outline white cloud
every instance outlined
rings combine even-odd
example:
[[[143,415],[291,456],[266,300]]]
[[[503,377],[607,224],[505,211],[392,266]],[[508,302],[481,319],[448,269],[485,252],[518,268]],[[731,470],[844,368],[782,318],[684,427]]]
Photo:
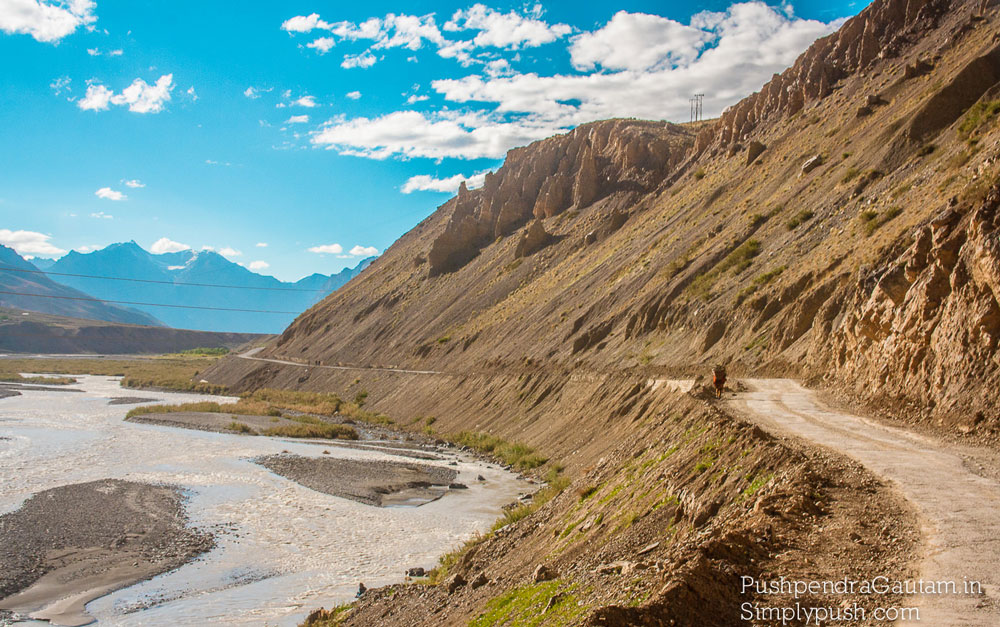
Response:
[[[84,245],[82,246],[74,247],[73,250],[80,253],[84,254],[98,250],[104,247],[97,245]]]
[[[324,254],[339,254],[343,253],[343,248],[340,244],[334,243],[331,244],[315,246],[308,249],[309,252]]]
[[[95,191],[95,195],[100,198],[115,201],[122,201],[127,199],[126,195],[120,191],[114,190],[109,187],[103,187]]]
[[[358,67],[363,68],[367,68],[373,66],[377,61],[376,57],[368,50],[356,55],[345,55],[341,65],[342,68],[349,69]]]
[[[334,47],[336,43],[332,37],[321,37],[305,45],[306,47],[314,49],[320,54],[324,54]]]
[[[249,262],[247,268],[253,271],[257,271],[264,270],[270,267],[270,263],[260,260]]]
[[[101,54],[100,53],[99,49],[95,48],[89,48],[88,47],[87,52],[89,56],[98,56]]]
[[[233,257],[242,256],[242,252],[233,248],[229,247],[224,247],[217,252],[222,255],[226,257]]]
[[[152,85],[147,84],[144,80],[137,78],[118,95],[102,84],[92,81],[88,86],[85,96],[78,101],[77,105],[80,109],[99,111],[108,109],[111,104],[118,106],[127,106],[130,111],[138,113],[157,113],[163,110],[164,104],[170,100],[170,93],[174,87],[172,74],[167,74],[162,76]]]
[[[91,218],[102,219],[113,219],[113,215],[101,211],[99,212],[89,214]]]
[[[305,95],[296,100],[292,102],[292,105],[295,105],[308,108],[313,108],[318,106],[315,100],[315,97],[310,95]]]
[[[1,0],[0,5],[0,30],[10,34],[28,34],[39,42],[55,43],[74,32],[82,25],[90,25],[98,18],[93,14],[97,4],[92,0],[73,0],[57,2],[51,2],[47,0]]]
[[[260,93],[257,89],[252,86],[246,88],[243,93],[245,97],[252,99],[256,99],[260,97]]]
[[[309,116],[304,114],[305,115],[298,115],[292,116],[287,120],[285,122],[286,124],[309,123]]]
[[[159,254],[179,252],[187,250],[190,250],[190,246],[162,237],[151,245],[149,250],[154,254]]]
[[[572,32],[572,28],[565,24],[549,24],[537,17],[537,12],[533,15],[522,15],[513,10],[507,13],[502,13],[478,3],[468,9],[456,11],[443,28],[447,31],[478,30],[479,32],[472,41],[476,47],[493,47],[509,49],[524,47],[535,47],[552,42]]]
[[[486,172],[481,172],[469,177],[459,174],[442,179],[427,175],[417,175],[409,178],[400,189],[402,193],[409,194],[415,191],[430,191],[454,193],[458,191],[460,184],[464,181],[469,189],[481,188],[485,181]]]
[[[190,86],[186,92],[186,93],[192,100],[193,101],[197,101],[199,98],[193,86]]]
[[[102,54],[110,57],[121,56],[123,55],[123,49],[117,49],[109,50],[103,53],[97,48],[88,48],[87,52],[89,56],[101,56]]]
[[[314,13],[308,16],[296,16],[289,19],[282,23],[281,29],[291,33],[304,33],[316,29],[327,29],[331,25],[321,19],[318,14]]]
[[[467,159],[486,158],[501,158],[509,148],[547,137],[560,130],[558,126],[548,123],[537,124],[530,121],[505,122],[479,114],[426,114],[415,111],[398,111],[373,119],[362,117],[332,123],[314,134],[311,141],[315,144],[336,150],[341,154],[383,159],[396,155],[409,158],[422,157],[437,159],[450,157]]]
[[[109,56],[122,56],[123,54],[123,50],[121,49],[113,49],[115,50],[108,51],[107,54]]]
[[[51,257],[65,254],[68,251],[58,248],[50,243],[51,236],[37,232],[22,230],[13,231],[6,229],[0,229],[0,243],[14,249],[19,255],[31,255]]]
[[[264,248],[268,247],[268,243],[264,242],[259,242],[254,245],[259,248]]]
[[[613,70],[634,70],[639,71],[659,66],[688,64],[696,58],[705,44],[713,36],[709,31],[655,15],[618,11],[605,26],[596,31],[582,34],[574,38],[570,51],[572,63],[578,70],[591,70],[598,66]]]
[[[379,253],[378,249],[370,246],[366,247],[356,245],[348,252],[352,256],[371,256],[378,255]]]
[[[144,188],[146,185],[137,179],[133,179],[131,180],[125,180],[124,183],[127,187],[135,189],[136,188]]]
[[[62,76],[55,79],[49,84],[55,95],[60,95],[64,91],[71,91],[71,86],[72,79],[67,76]]]
[[[406,102],[409,104],[416,104],[414,103],[425,101],[429,99],[430,96],[413,94],[408,97]]]
[[[351,91],[353,92],[348,92],[345,96],[349,99],[356,100],[361,99],[362,95],[360,91]]]

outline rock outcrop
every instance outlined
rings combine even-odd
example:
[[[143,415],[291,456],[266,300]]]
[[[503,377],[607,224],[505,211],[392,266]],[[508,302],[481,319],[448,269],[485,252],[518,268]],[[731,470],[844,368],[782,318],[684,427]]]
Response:
[[[515,250],[515,258],[525,257],[533,254],[548,245],[553,238],[545,229],[541,219],[535,219],[523,233]]]
[[[549,218],[570,210],[583,210],[602,198],[620,192],[648,193],[657,187],[684,158],[694,139],[692,132],[683,127],[664,122],[652,122],[633,120],[609,120],[580,126],[563,136],[552,138],[510,151],[503,166],[497,172],[488,174],[483,188],[469,191],[463,183],[457,196],[444,206],[452,213],[444,232],[433,241],[428,256],[430,277],[457,270],[474,258],[482,248],[500,237],[509,235],[533,219]]]
[[[873,3],[856,16],[847,21],[836,33],[818,40],[788,69],[776,75],[758,92],[744,99],[724,112],[718,124],[703,130],[699,135],[695,150],[699,152],[715,141],[725,145],[743,140],[765,119],[795,114],[811,102],[828,96],[837,82],[849,74],[867,68],[879,59],[895,57],[924,32],[934,28],[939,17],[947,11],[952,3],[948,0],[888,0]]]
[[[965,431],[979,427],[1000,428],[1000,400],[995,393],[1000,380],[1000,187],[996,185],[978,207],[949,208],[918,230],[910,247],[882,267],[861,276],[843,306],[832,299],[818,318],[827,322],[812,344],[812,358],[829,366],[828,377],[850,384],[860,396],[873,400],[904,399],[922,406],[925,418],[933,414]]]

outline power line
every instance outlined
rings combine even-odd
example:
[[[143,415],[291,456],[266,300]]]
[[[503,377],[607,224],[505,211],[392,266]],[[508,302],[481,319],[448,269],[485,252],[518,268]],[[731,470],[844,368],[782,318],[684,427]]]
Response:
[[[108,300],[93,298],[76,297],[53,295],[34,294],[0,290],[0,294],[6,294],[19,296],[70,300],[144,306],[219,311],[276,314],[285,314],[298,315],[303,312],[297,311],[280,311],[215,307],[151,303],[127,301]]]
[[[277,291],[289,291],[314,293],[325,291],[320,289],[265,287],[242,286],[198,283],[175,282],[160,280],[115,277],[79,274],[31,270],[4,266],[0,266],[0,270],[27,273],[47,275],[109,280],[172,285],[195,286],[219,288],[242,289]]]

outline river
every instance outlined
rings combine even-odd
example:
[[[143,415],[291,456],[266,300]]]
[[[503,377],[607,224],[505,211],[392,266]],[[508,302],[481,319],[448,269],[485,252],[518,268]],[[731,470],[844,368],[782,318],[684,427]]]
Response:
[[[440,556],[477,532],[486,531],[507,503],[532,487],[499,467],[460,454],[443,453],[439,464],[457,461],[458,481],[470,486],[418,507],[378,508],[317,492],[281,477],[248,460],[253,457],[286,451],[305,456],[330,455],[351,458],[401,460],[387,453],[289,440],[223,434],[123,422],[130,405],[109,405],[112,397],[138,396],[168,403],[231,399],[201,395],[122,389],[117,378],[81,375],[74,392],[32,390],[0,401],[0,514],[15,510],[33,493],[58,486],[107,478],[178,485],[187,491],[189,520],[195,527],[216,530],[223,525],[214,549],[180,568],[92,601],[86,609],[102,625],[195,625],[216,624],[297,625],[310,610],[350,600],[360,581],[371,587],[402,581],[406,567],[431,568]]]

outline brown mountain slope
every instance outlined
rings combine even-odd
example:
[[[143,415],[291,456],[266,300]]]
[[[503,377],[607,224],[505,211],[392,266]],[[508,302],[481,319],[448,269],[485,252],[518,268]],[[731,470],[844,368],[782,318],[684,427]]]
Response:
[[[597,122],[514,151],[481,190],[463,191],[399,240],[360,277],[298,318],[263,355],[312,363],[391,366],[456,373],[517,373],[533,369],[573,371],[703,372],[706,364],[728,360],[735,371],[780,372],[825,379],[870,401],[892,398],[915,408],[910,414],[992,438],[997,422],[1000,257],[996,194],[988,193],[996,177],[1000,59],[996,7],[979,16],[979,2],[883,0],[872,4],[837,33],[815,43],[790,69],[701,129],[628,119]],[[338,386],[338,379],[292,380],[273,366],[262,366],[242,383]],[[238,387],[249,366],[230,362],[213,375]],[[406,403],[384,407],[399,413]]]

